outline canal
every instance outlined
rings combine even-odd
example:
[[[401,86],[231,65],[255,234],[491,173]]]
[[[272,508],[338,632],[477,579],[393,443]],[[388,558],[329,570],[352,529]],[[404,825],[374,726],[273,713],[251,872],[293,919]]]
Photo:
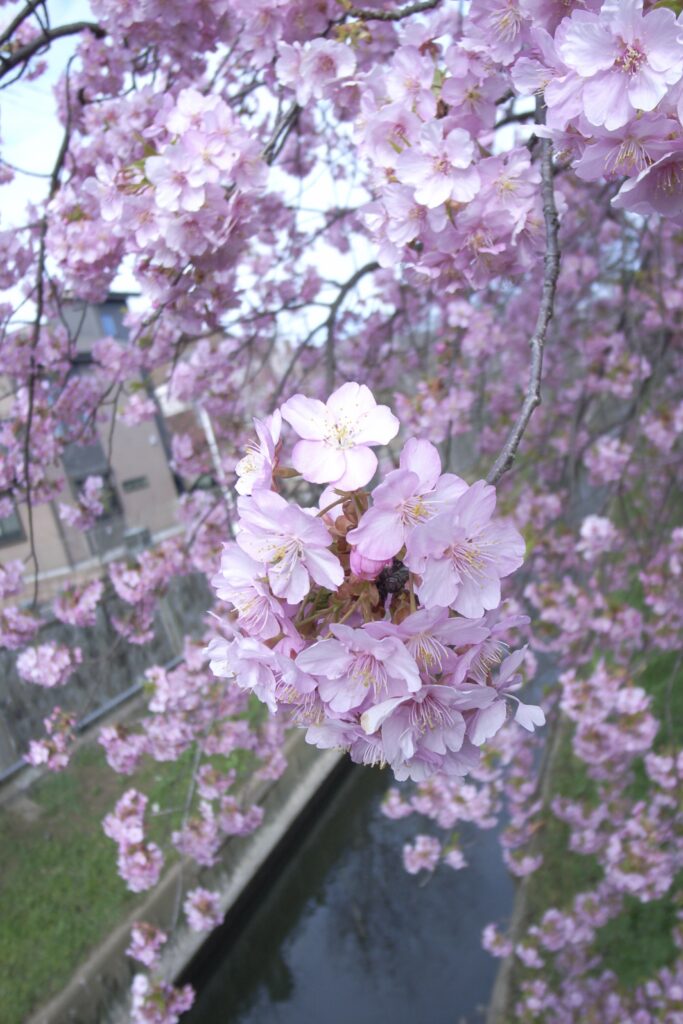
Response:
[[[480,938],[483,926],[510,913],[514,888],[502,864],[495,831],[461,830],[470,867],[458,873],[443,865],[432,877],[410,876],[402,869],[402,845],[419,830],[429,831],[428,823],[416,816],[394,822],[381,815],[380,803],[391,778],[389,772],[354,767],[347,771],[285,856],[281,856],[259,880],[256,898],[243,910],[241,922],[229,921],[184,975],[198,990],[194,1009],[183,1018],[183,1024],[467,1024],[481,1024],[498,963],[481,949]]]

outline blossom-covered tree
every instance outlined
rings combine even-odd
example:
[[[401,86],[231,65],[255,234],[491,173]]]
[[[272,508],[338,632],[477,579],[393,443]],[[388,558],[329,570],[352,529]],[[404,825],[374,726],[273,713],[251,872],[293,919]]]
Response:
[[[485,933],[491,951],[515,954],[525,968],[514,1020],[602,1021],[674,1022],[683,1014],[681,956],[629,992],[597,960],[599,930],[620,913],[627,896],[645,903],[672,893],[680,866],[682,757],[674,724],[676,664],[658,702],[637,680],[656,655],[677,650],[683,624],[681,486],[683,417],[680,256],[683,209],[683,17],[675,0],[418,0],[414,2],[330,0],[91,0],[91,17],[59,25],[50,0],[1,3],[0,86],[45,75],[53,42],[71,38],[74,47],[55,90],[63,136],[43,197],[1,232],[3,302],[0,515],[25,514],[30,555],[0,570],[0,639],[28,684],[59,689],[82,661],[81,647],[40,639],[48,619],[87,630],[112,592],[129,612],[111,617],[122,643],[147,644],[158,602],[175,576],[199,573],[213,582],[217,602],[200,641],[187,637],[180,665],[147,670],[148,711],[138,725],[105,727],[100,737],[113,770],[130,774],[145,755],[163,762],[193,752],[193,783],[173,844],[201,865],[213,864],[225,837],[258,828],[262,809],[246,804],[218,758],[247,749],[264,779],[283,771],[283,731],[294,722],[319,747],[343,747],[358,763],[384,763],[415,788],[390,792],[388,814],[424,813],[449,834],[459,820],[491,827],[505,803],[504,856],[512,873],[530,877],[542,864],[534,838],[548,803],[535,779],[546,711],[561,723],[592,786],[592,799],[555,798],[550,812],[569,827],[571,849],[598,857],[602,881],[522,934]],[[86,444],[155,414],[155,387],[210,420],[211,453],[180,433],[171,439],[175,471],[184,482],[177,535],[43,601],[34,510],[58,501],[62,520],[87,531],[104,511],[104,480],[92,474],[69,505],[57,469],[68,446]],[[104,822],[128,887],[139,892],[158,880],[165,852],[146,834],[147,798],[130,788]],[[124,268],[140,297],[126,317],[128,341],[102,336],[84,373],[70,303],[103,301]],[[141,973],[133,987],[133,1020],[174,1022],[192,995]],[[31,763],[63,768],[73,741],[75,715],[56,706],[27,754]],[[420,834],[404,855],[408,871],[465,867],[465,853],[450,839]],[[540,651],[550,655],[556,680],[539,707],[517,696]],[[190,926],[209,929],[221,918],[215,894],[197,887],[184,901]],[[130,954],[154,972],[164,934],[141,921],[132,934]],[[25,172],[2,161],[0,180],[7,187]],[[270,718],[253,715],[252,693],[270,709]]]

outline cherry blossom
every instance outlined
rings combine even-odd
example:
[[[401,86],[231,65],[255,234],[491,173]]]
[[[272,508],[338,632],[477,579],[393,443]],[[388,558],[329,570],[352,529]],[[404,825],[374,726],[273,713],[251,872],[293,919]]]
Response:
[[[397,176],[402,183],[414,186],[414,197],[416,202],[429,208],[439,207],[448,200],[467,202],[474,198],[480,186],[480,177],[476,168],[472,166],[474,152],[472,140],[467,132],[455,127],[446,137],[437,125],[428,125],[422,128],[420,137],[415,147],[403,152],[397,161]]]
[[[315,483],[330,483],[339,490],[354,490],[367,484],[375,472],[378,462],[370,447],[388,443],[398,434],[399,422],[386,406],[378,406],[372,394],[366,385],[351,382],[341,386],[325,403],[296,394],[281,407],[282,418],[291,425],[302,440],[296,444],[292,453],[292,464],[305,478]]]
[[[277,74],[280,81],[295,88],[298,104],[305,105],[313,98],[320,99],[330,85],[353,74],[356,62],[353,52],[349,47],[331,40],[315,39],[302,44],[296,43],[292,45],[280,42],[278,46],[279,58],[276,65]]]
[[[331,627],[332,638],[320,640],[297,656],[296,662],[301,671],[317,677],[319,695],[332,711],[341,713],[359,709],[372,695],[376,701],[396,690],[403,693],[420,688],[420,680],[417,666],[400,641],[391,636],[378,639],[369,626],[365,631],[334,623]]]
[[[342,569],[337,559],[326,550],[329,543],[329,534],[322,522],[295,505],[290,505],[278,494],[268,491],[260,491],[249,497],[240,498],[239,505],[242,528],[237,536],[237,543],[246,554],[265,567],[268,579],[274,595],[294,604],[299,602],[309,591],[311,578],[320,585],[336,590],[343,578]]]
[[[21,677],[27,681],[37,685],[49,688],[65,685],[82,660],[82,651],[76,647],[71,648],[51,642],[34,647],[25,649],[17,659],[17,670]]]
[[[131,931],[131,941],[126,951],[127,955],[137,960],[145,966],[149,968],[155,967],[158,963],[160,948],[167,940],[167,935],[160,929],[145,922],[135,923]]]
[[[201,887],[197,887],[187,894],[184,903],[184,908],[190,927],[196,931],[211,930],[221,923],[223,916],[219,909],[219,897],[217,893],[205,889]]]
[[[567,65],[585,80],[582,92],[583,109],[590,124],[613,130],[621,127],[632,117],[635,110],[652,111],[667,92],[667,87],[680,79],[683,68],[683,36],[672,11],[662,9],[643,14],[643,0],[626,0],[617,5],[606,2],[599,13],[577,10],[558,27],[557,38],[558,53]]]
[[[265,489],[270,489],[277,445],[279,441],[281,428],[281,416],[279,410],[265,421],[255,420],[254,423],[259,442],[256,446],[252,445],[248,448],[247,455],[236,464],[235,471],[239,479],[234,487],[239,494],[250,495],[254,490]]]
[[[131,1021],[135,1024],[177,1024],[182,1014],[189,1010],[194,1001],[194,993],[190,985],[185,985],[181,990],[163,982],[153,982],[143,974],[137,974],[133,980],[132,989]]]
[[[478,618],[487,610],[497,607],[500,601],[500,579],[517,569],[523,561],[524,543],[518,532],[509,524],[489,523],[495,504],[495,490],[478,481],[452,503],[450,511],[444,511],[426,524],[418,524],[411,534],[407,547],[406,564],[421,577],[416,591],[427,607],[448,605],[467,617]]]
[[[373,507],[363,516],[362,525],[348,533],[348,539],[362,557],[380,560],[389,558],[398,553],[404,545],[412,527],[432,517],[447,502],[465,491],[467,484],[452,474],[441,475],[441,462],[436,448],[428,442],[411,439],[404,445],[399,462],[400,468],[388,474],[385,480],[373,492]]]

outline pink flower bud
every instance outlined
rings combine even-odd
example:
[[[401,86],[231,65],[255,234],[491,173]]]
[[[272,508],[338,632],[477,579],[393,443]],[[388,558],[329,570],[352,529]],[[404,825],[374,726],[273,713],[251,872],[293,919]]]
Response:
[[[352,573],[358,577],[365,580],[374,580],[385,567],[391,565],[392,559],[387,559],[379,560],[366,557],[360,554],[357,549],[353,548],[350,557],[350,565]]]

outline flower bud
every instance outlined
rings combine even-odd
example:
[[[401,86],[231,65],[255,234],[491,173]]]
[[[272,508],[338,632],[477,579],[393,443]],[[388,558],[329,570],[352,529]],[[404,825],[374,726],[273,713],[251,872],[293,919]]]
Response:
[[[351,550],[350,561],[350,566],[352,573],[360,579],[369,580],[374,580],[384,568],[392,564],[392,559],[377,560],[363,556],[355,548]]]

